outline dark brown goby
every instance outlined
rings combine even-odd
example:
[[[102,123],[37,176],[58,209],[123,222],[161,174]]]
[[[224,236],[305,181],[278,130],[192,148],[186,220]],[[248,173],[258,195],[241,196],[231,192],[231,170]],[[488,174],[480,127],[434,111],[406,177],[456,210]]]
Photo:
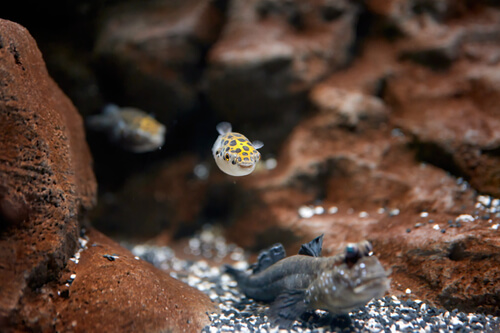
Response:
[[[390,282],[388,276],[391,272],[384,270],[377,257],[372,255],[372,249],[370,243],[366,241],[346,246],[344,253],[329,257],[321,257],[322,235],[302,246],[299,254],[285,258],[285,250],[281,244],[277,244],[260,254],[257,263],[251,266],[251,272],[238,270],[230,266],[226,266],[226,272],[234,277],[240,289],[246,296],[259,301],[272,302],[270,309],[270,319],[283,326],[289,325],[304,313],[319,309],[338,314],[346,313],[366,304],[373,298],[381,297],[388,290]]]

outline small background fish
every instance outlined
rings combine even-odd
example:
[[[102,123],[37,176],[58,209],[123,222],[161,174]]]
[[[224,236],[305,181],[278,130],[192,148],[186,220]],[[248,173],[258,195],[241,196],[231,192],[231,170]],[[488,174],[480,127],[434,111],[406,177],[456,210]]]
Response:
[[[219,134],[220,134],[213,146],[212,151],[215,161],[220,169],[227,174],[234,176],[244,176],[253,172],[262,155],[257,150],[265,145],[259,141],[250,142],[246,137],[239,133],[233,132],[231,124],[227,122],[222,122],[217,125],[216,128]]]
[[[105,107],[102,114],[87,117],[86,122],[88,127],[93,130],[107,132],[111,141],[119,145],[124,149],[136,153],[141,153],[153,151],[160,148],[164,143],[164,138],[166,131],[166,127],[151,116],[141,110],[131,107],[127,107],[121,108],[116,105],[110,104]]]

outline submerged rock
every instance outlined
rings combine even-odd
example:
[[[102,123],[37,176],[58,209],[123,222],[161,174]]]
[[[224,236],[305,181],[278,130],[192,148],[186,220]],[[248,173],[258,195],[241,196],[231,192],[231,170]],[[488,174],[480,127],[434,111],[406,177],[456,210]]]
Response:
[[[129,252],[93,229],[87,234],[80,234],[81,225],[87,217],[87,211],[95,205],[97,187],[92,168],[92,160],[85,141],[82,120],[74,106],[49,76],[35,42],[26,29],[10,21],[0,20],[0,253],[0,323],[3,331],[47,331],[166,332],[184,332],[199,331],[210,322],[207,313],[216,310],[207,296],[135,257]]]
[[[92,160],[85,139],[81,117],[71,102],[49,76],[36,43],[25,28],[6,20],[0,20],[0,218],[1,222],[0,257],[0,326],[20,320],[19,310],[37,288],[54,279],[59,273],[76,249],[80,222],[85,217],[85,212],[94,206],[96,199],[96,183],[92,169]],[[29,314],[25,319],[27,326],[37,327],[37,315]]]

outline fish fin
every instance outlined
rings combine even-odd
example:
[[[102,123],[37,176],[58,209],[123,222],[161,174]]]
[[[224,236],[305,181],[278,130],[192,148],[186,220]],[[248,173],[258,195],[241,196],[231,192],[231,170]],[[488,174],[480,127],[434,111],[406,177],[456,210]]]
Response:
[[[104,114],[115,114],[119,113],[120,108],[118,105],[110,103],[110,104],[105,105],[102,112]]]
[[[262,251],[259,255],[256,263],[252,267],[253,273],[255,274],[264,270],[278,261],[286,257],[286,253],[284,248],[282,244],[278,243],[273,246],[267,250]]]
[[[257,140],[252,142],[252,146],[256,149],[259,149],[263,147],[264,145],[264,143],[260,141]]]
[[[91,129],[91,130],[100,131],[106,130],[114,127],[119,120],[120,119],[119,114],[119,107],[114,104],[107,104],[103,109],[102,114],[93,115],[86,117],[86,123],[87,127]]]
[[[300,318],[301,315],[308,311],[308,303],[305,298],[305,290],[288,290],[278,296],[270,306],[269,311],[269,318],[271,322],[278,325],[282,328],[290,328],[295,320]]]
[[[227,264],[226,263],[223,267],[223,271],[233,277],[237,282],[241,281],[244,277],[246,275],[244,271],[237,269]]]
[[[216,127],[217,130],[220,135],[224,135],[232,131],[232,127],[230,123],[228,122],[220,122]]]
[[[298,253],[299,254],[311,256],[316,257],[321,257],[323,238],[324,234],[322,234],[314,239],[308,243],[302,244],[302,245]]]

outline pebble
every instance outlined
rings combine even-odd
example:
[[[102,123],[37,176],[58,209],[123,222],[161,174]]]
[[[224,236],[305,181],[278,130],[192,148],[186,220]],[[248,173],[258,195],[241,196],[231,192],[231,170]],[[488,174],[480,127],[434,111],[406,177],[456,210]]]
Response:
[[[311,218],[313,215],[314,217],[314,212],[313,208],[306,206],[302,206],[298,209],[298,213],[301,218]]]
[[[338,211],[338,207],[334,206],[333,206],[329,208],[328,211],[329,214],[336,214]]]
[[[454,220],[457,222],[472,222],[474,221],[474,217],[472,215],[468,214],[461,214]]]

